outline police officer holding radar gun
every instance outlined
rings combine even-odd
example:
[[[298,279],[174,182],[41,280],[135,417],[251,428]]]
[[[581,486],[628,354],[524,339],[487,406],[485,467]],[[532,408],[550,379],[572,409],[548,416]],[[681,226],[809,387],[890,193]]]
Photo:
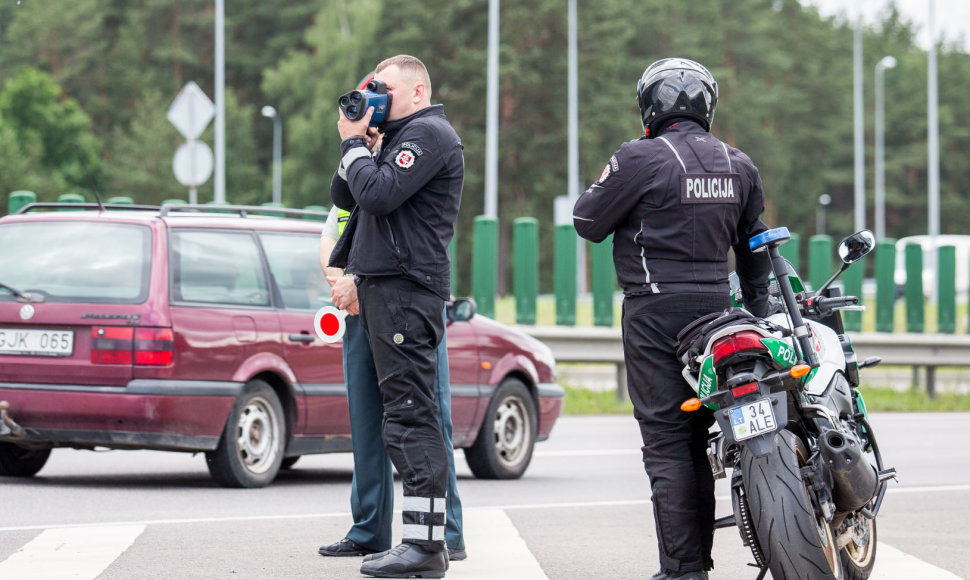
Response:
[[[714,480],[706,455],[708,430],[714,422],[711,411],[684,413],[678,406],[695,394],[681,375],[682,364],[676,359],[677,332],[699,317],[730,308],[728,252],[733,247],[746,308],[758,316],[767,311],[769,261],[749,250],[748,239],[768,228],[758,219],[765,205],[759,171],[745,154],[710,135],[718,94],[715,79],[705,67],[688,59],[668,58],[650,64],[637,85],[637,98],[646,136],[622,145],[610,159],[599,179],[576,201],[573,221],[580,236],[598,243],[612,233],[615,270],[624,293],[622,332],[630,395],[642,435],[644,468],[650,478],[661,569],[652,579],[706,580],[713,563],[711,556],[714,525]]]
[[[371,98],[370,93],[347,94],[340,99],[341,164],[331,183],[331,197],[336,207],[352,211],[328,263],[355,275],[361,322],[371,347],[384,407],[383,442],[387,453],[401,477],[404,490],[402,543],[388,551],[365,557],[360,573],[371,576],[442,578],[448,567],[445,532],[449,459],[438,423],[434,387],[436,371],[435,349],[444,337],[443,307],[450,294],[450,259],[447,248],[452,237],[460,203],[464,166],[461,141],[445,116],[442,105],[430,105],[431,87],[426,67],[419,59],[401,54],[381,62],[376,69],[371,92],[386,94],[386,98]],[[374,159],[370,153],[379,135],[372,123],[383,131],[381,152]]]

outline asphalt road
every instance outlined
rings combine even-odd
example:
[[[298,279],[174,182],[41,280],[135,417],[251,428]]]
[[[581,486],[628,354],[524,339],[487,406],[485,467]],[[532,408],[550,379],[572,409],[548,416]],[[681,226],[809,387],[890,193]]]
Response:
[[[98,452],[55,450],[47,466],[32,480],[0,478],[0,577],[4,580],[51,578],[125,579],[140,578],[359,578],[359,558],[320,558],[316,547],[340,539],[350,525],[348,493],[352,464],[349,454],[306,457],[268,488],[253,490],[222,489],[212,484],[201,456],[147,451]],[[639,435],[632,417],[563,417],[548,441],[539,445],[527,475],[519,481],[476,481],[459,458],[459,486],[464,506],[468,560],[451,564],[448,579],[518,578],[531,579],[648,578],[657,568],[649,487],[639,459]],[[970,414],[922,414],[880,414],[871,418],[887,461],[899,470],[899,480],[888,493],[879,520],[879,552],[873,580],[969,578],[970,462],[962,432],[970,423]],[[713,580],[753,579],[756,574],[734,528],[716,532]],[[723,480],[719,485],[719,515],[726,515],[730,508]]]

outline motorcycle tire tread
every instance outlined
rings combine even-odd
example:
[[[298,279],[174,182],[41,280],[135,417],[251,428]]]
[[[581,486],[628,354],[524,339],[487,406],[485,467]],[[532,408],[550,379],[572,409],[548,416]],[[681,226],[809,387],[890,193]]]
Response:
[[[812,502],[800,473],[799,456],[808,457],[803,442],[791,431],[783,430],[776,435],[774,451],[760,458],[743,451],[740,463],[754,529],[773,578],[777,580],[811,579],[816,580],[835,580],[842,577],[840,556],[836,550],[830,555],[833,561],[830,565],[820,534]],[[833,533],[828,529],[828,541],[834,542]]]

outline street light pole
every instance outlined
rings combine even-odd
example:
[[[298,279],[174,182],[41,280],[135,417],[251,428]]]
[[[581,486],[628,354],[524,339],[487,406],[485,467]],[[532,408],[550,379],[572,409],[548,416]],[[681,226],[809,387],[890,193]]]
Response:
[[[261,112],[264,117],[272,118],[274,127],[273,140],[273,191],[272,202],[275,204],[281,204],[281,160],[282,138],[282,124],[280,116],[275,108],[267,105],[262,108]]]
[[[863,70],[862,65],[863,55],[862,18],[860,12],[854,28],[853,56],[854,102],[854,190],[854,218],[855,232],[864,229],[866,220],[865,195],[865,155],[864,132],[863,83]]]
[[[826,235],[826,208],[830,205],[832,200],[830,194],[823,194],[818,197],[816,211],[816,235]]]
[[[885,182],[884,143],[885,139],[884,122],[884,70],[896,67],[897,61],[893,56],[885,56],[875,66],[875,154],[875,231],[876,239],[880,241],[885,240]]]

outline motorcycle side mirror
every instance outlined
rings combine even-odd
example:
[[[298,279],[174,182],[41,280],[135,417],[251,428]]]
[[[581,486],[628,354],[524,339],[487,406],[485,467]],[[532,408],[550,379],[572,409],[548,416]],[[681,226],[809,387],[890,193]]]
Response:
[[[843,263],[839,271],[828,280],[816,293],[821,294],[853,263],[861,259],[872,251],[875,246],[875,238],[871,231],[867,230],[862,230],[845,238],[840,244],[838,249],[839,255]]]
[[[447,303],[446,308],[448,321],[453,322],[466,321],[471,319],[476,313],[476,305],[473,299],[467,298],[460,298]]]
[[[871,231],[867,230],[862,230],[845,238],[840,244],[838,250],[842,262],[848,265],[858,261],[871,252],[875,246],[875,238]]]

